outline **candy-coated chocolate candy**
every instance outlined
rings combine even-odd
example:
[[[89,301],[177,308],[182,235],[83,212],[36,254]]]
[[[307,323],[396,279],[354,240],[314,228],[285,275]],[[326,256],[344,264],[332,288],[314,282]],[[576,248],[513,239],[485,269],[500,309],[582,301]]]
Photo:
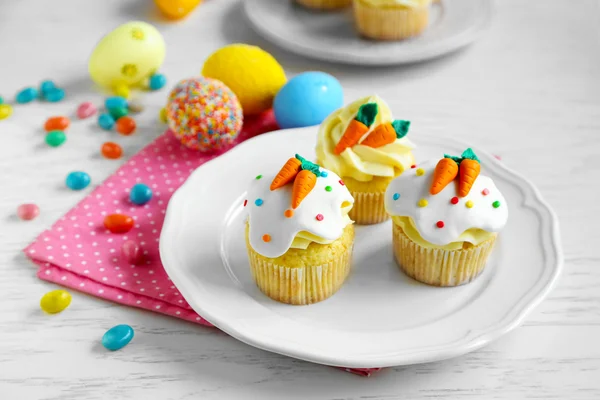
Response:
[[[158,73],[160,74],[155,74],[150,77],[149,84],[149,88],[152,90],[159,90],[163,88],[166,84],[167,81],[165,75]]]
[[[118,107],[120,108],[113,108],[109,109],[109,112],[113,119],[117,120],[128,115],[128,108]]]
[[[134,224],[134,220],[130,217],[126,215],[120,214],[112,214],[105,217],[104,222],[104,227],[112,233],[125,233],[129,231],[133,228]]]
[[[64,99],[65,95],[65,91],[62,89],[58,88],[54,88],[47,91],[49,92],[44,93],[44,97],[46,101],[51,102],[58,102]]]
[[[66,140],[66,136],[64,132],[60,130],[54,130],[47,133],[45,140],[48,145],[52,147],[58,147],[63,144]]]
[[[108,110],[118,108],[127,108],[128,104],[127,100],[125,98],[118,96],[114,96],[106,98],[105,103],[105,108]]]
[[[130,96],[130,90],[128,86],[124,85],[120,85],[116,87],[115,87],[113,91],[115,95],[123,98],[128,99]]]
[[[66,184],[70,189],[75,190],[81,190],[85,188],[90,184],[91,180],[90,176],[86,172],[78,171],[74,171],[69,174],[66,179]]]
[[[41,82],[40,87],[40,91],[43,97],[45,97],[47,93],[56,87],[53,81],[49,80],[44,80],[46,81]]]
[[[106,130],[110,130],[114,127],[115,123],[115,122],[114,118],[110,115],[104,113],[99,115],[98,120],[98,124],[102,129]]]
[[[165,107],[164,107],[160,110],[159,117],[160,121],[163,123],[167,123],[168,121],[167,115],[167,111]]]
[[[17,211],[17,215],[20,219],[25,220],[33,220],[39,215],[40,211],[39,207],[35,204],[22,204],[18,206]]]
[[[117,159],[121,157],[122,153],[122,148],[119,144],[112,142],[107,142],[102,145],[101,152],[101,153],[105,158],[112,159]]]
[[[57,116],[55,117],[48,118],[44,126],[44,128],[47,132],[57,130],[65,130],[69,127],[70,123],[70,119],[64,116]]]
[[[55,290],[45,294],[40,301],[40,308],[45,312],[51,314],[55,314],[60,312],[66,309],[70,305],[72,298],[69,292],[62,290]]]
[[[128,136],[134,133],[136,128],[136,123],[134,119],[130,117],[126,116],[119,118],[116,123],[116,129],[120,134]]]
[[[84,119],[89,117],[93,115],[97,112],[97,108],[96,107],[93,103],[89,102],[85,102],[81,104],[80,104],[77,109],[77,115],[79,119]]]
[[[133,339],[134,335],[134,331],[132,327],[128,325],[123,324],[121,325],[117,325],[106,331],[102,338],[102,343],[105,348],[109,350],[114,351],[118,350],[126,346]]]
[[[140,246],[136,241],[132,240],[128,240],[123,243],[121,250],[122,256],[130,265],[138,265],[142,263],[143,259],[143,252]]]
[[[130,199],[134,204],[141,205],[145,204],[151,200],[153,193],[150,187],[142,183],[138,183],[131,188],[130,195]]]
[[[144,106],[143,105],[140,101],[135,101],[135,100],[128,103],[128,110],[132,113],[139,113],[143,111],[144,110]]]
[[[0,104],[0,120],[1,120],[8,118],[11,114],[12,116],[12,106],[9,104]]]
[[[17,103],[23,104],[28,103],[34,100],[38,97],[38,90],[32,87],[22,89],[20,92],[18,92],[15,99]]]

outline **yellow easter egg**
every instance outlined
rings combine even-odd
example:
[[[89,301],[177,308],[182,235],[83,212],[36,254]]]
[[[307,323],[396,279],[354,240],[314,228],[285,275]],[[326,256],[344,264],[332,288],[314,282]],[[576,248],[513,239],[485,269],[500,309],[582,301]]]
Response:
[[[151,25],[144,22],[134,21],[123,24],[104,36],[96,46],[89,60],[88,67],[89,73],[93,81],[100,86],[111,89],[127,86],[139,86],[151,75],[160,69],[165,57],[165,43],[159,31]]]
[[[272,55],[258,47],[244,44],[232,44],[219,49],[206,60],[202,70],[203,76],[219,80],[231,89],[238,97],[245,115],[253,115],[258,114],[272,107],[273,101],[275,96],[287,80],[283,68]]]

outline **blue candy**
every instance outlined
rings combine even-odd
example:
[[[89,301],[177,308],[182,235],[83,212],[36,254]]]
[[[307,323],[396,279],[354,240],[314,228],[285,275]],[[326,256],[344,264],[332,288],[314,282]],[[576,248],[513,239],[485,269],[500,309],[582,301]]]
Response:
[[[106,130],[110,130],[114,127],[115,123],[115,122],[114,118],[110,115],[105,113],[99,115],[98,120],[98,124],[102,129]]]
[[[3,104],[4,104],[4,100],[2,96],[0,96],[0,105]]]
[[[330,75],[322,72],[307,72],[296,76],[287,82],[277,94],[273,105],[275,116],[279,126],[284,129],[317,125],[322,123],[324,119],[334,111],[343,106],[343,88],[337,79]]]
[[[165,76],[162,74],[155,74],[150,77],[149,84],[149,86],[151,90],[159,90],[165,86],[167,81]]]
[[[130,200],[135,204],[139,205],[143,205],[150,201],[153,195],[152,189],[146,185],[142,183],[138,183],[131,188],[130,195]]]
[[[38,90],[32,87],[28,87],[20,91],[16,96],[16,102],[22,104],[28,103],[34,100],[38,97]]]
[[[74,171],[69,174],[66,179],[66,186],[73,190],[81,190],[85,188],[90,184],[91,180],[89,174],[79,171]]]
[[[53,81],[49,80],[44,80],[40,85],[40,91],[43,97],[44,96],[53,89],[57,88],[56,87]]]
[[[65,91],[63,89],[57,88],[53,88],[48,91],[42,94],[47,102],[58,102],[64,99],[65,95]]]
[[[123,108],[123,109],[127,109],[128,107],[128,103],[126,99],[122,97],[118,96],[111,96],[113,97],[108,97],[105,101],[105,107],[107,110]]]
[[[121,325],[117,325],[106,331],[102,338],[102,344],[105,348],[109,350],[114,351],[118,350],[124,347],[131,342],[134,336],[134,331],[132,327],[128,325],[123,324]]]

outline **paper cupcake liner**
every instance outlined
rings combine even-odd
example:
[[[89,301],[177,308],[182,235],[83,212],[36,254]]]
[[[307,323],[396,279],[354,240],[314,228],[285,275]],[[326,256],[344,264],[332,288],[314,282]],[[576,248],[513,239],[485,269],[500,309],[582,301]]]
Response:
[[[331,10],[344,8],[350,6],[353,0],[296,0],[296,2],[306,7],[314,9],[327,10]]]
[[[353,246],[349,246],[347,250],[328,263],[322,265],[292,268],[281,265],[274,264],[262,257],[249,246],[247,246],[252,275],[259,289],[267,296],[279,302],[296,305],[305,305],[320,302],[330,297],[339,290],[350,272],[351,258]]]
[[[395,258],[401,269],[409,276],[420,282],[435,286],[457,286],[471,282],[482,272],[493,249],[496,240],[496,236],[476,246],[467,249],[449,250],[426,248],[412,241],[404,232],[400,226],[393,224],[393,246]]]
[[[374,7],[366,5],[360,0],[353,0],[355,21],[358,31],[363,35],[369,38],[380,40],[399,40],[409,38],[418,35],[427,27],[429,18],[429,7],[399,8],[396,9],[392,8]]]
[[[367,193],[350,191],[355,201],[353,207],[349,213],[349,217],[357,224],[362,225],[366,225],[377,224],[386,221],[389,217],[385,209],[385,192],[373,193]]]

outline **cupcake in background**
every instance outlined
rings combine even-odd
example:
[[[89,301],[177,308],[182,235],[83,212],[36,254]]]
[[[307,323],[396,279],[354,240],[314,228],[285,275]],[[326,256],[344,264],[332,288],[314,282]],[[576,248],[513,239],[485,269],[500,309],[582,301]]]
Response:
[[[392,179],[411,167],[414,163],[412,150],[415,146],[406,137],[411,122],[400,120],[394,120],[387,104],[378,95],[360,99],[333,113],[322,123],[319,129],[316,151],[318,163],[340,175],[356,202],[350,213],[350,218],[358,224],[366,225],[379,223],[389,219],[384,206],[385,190]]]
[[[393,220],[393,246],[395,258],[400,268],[409,276],[423,283],[438,286],[457,286],[470,282],[482,272],[493,249],[498,234],[506,224],[508,216],[506,200],[490,178],[480,174],[480,161],[470,148],[459,157],[445,155],[441,160],[434,160],[419,164],[417,168],[393,180],[386,192],[386,208]]]
[[[247,209],[246,242],[252,274],[260,290],[269,297],[280,302],[297,305],[304,305],[319,302],[333,295],[341,287],[349,273],[354,240],[354,228],[348,214],[354,203],[352,196],[336,174],[297,156],[288,160],[278,173],[259,175],[254,179],[244,205]]]
[[[416,36],[422,33],[427,27],[429,20],[429,10],[432,0],[353,0],[353,6],[355,17],[355,23],[358,30],[362,35],[368,38],[378,40],[401,40]]]
[[[335,10],[342,9],[348,7],[352,4],[352,0],[294,0],[299,4],[303,6],[311,9],[320,10]]]

